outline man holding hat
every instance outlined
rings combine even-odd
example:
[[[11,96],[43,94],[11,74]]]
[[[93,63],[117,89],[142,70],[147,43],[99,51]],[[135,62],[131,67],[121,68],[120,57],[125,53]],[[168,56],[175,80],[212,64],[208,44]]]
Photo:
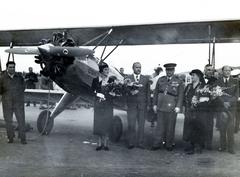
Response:
[[[184,86],[183,82],[178,76],[174,75],[176,64],[174,63],[168,63],[164,65],[164,66],[166,70],[166,76],[160,77],[158,81],[157,82],[156,87],[154,92],[153,103],[153,108],[155,112],[156,112],[158,117],[157,121],[156,134],[155,132],[154,143],[152,149],[152,150],[156,150],[161,148],[162,143],[166,142],[166,148],[168,151],[172,151],[173,149],[174,138],[176,121],[177,113],[179,113],[182,105],[183,99]]]

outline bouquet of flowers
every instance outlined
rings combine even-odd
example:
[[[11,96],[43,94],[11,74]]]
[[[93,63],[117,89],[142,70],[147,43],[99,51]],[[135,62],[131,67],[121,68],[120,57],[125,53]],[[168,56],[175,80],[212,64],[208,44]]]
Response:
[[[196,93],[197,94],[193,96],[192,100],[192,104],[193,106],[197,106],[200,103],[206,102],[210,102],[210,101],[222,96],[229,96],[229,94],[225,93],[224,90],[229,89],[225,87],[221,87],[217,85],[217,86],[211,88],[207,85],[206,85],[202,88],[197,89]]]
[[[135,82],[133,82],[129,79],[128,78],[123,80],[119,80],[115,77],[111,77],[109,80],[109,83],[107,84],[108,92],[111,96],[122,96],[128,94],[134,95],[138,93],[139,92],[139,88],[143,85]]]

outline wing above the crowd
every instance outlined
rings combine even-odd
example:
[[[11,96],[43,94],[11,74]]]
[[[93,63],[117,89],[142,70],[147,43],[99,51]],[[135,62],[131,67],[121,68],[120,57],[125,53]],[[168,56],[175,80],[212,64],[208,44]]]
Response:
[[[42,39],[51,39],[54,32],[67,32],[75,41],[78,46],[85,44],[90,40],[103,33],[110,29],[113,30],[108,40],[103,41],[100,45],[117,45],[121,39],[124,41],[120,45],[143,45],[166,44],[179,44],[202,43],[209,43],[209,39],[213,39],[215,36],[215,41],[218,43],[225,43],[240,42],[240,20],[232,20],[228,21],[216,21],[196,22],[174,23],[157,24],[137,25],[116,26],[94,27],[72,28],[39,29],[25,30],[8,30],[0,31],[0,46],[8,46],[12,41],[14,46],[37,46]],[[97,40],[90,43],[91,46],[98,45],[98,41]]]

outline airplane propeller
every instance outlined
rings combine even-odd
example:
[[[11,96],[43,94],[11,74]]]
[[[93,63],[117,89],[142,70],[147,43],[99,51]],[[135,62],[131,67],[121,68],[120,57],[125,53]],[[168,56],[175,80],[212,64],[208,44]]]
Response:
[[[20,54],[27,55],[25,54],[34,55],[39,55],[40,53],[38,49],[39,48],[30,48],[26,47],[22,47],[20,48],[14,48],[6,49],[5,52],[15,54]]]
[[[95,51],[88,49],[76,47],[68,47],[54,46],[51,44],[44,44],[46,45],[42,45],[36,48],[32,47],[31,47],[11,48],[4,51],[8,53],[18,54],[22,54],[27,55],[25,54],[34,55],[39,55],[43,54],[44,55],[48,55],[62,57],[79,57],[89,55],[93,55]]]

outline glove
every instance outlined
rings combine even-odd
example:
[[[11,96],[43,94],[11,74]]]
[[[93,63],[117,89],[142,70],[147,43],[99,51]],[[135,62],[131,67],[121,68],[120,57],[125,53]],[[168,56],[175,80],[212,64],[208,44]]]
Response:
[[[157,113],[157,105],[154,105],[153,108],[154,113]]]
[[[97,93],[96,96],[98,97],[100,102],[106,100],[105,95],[101,93]]]
[[[179,107],[175,107],[174,111],[177,113],[179,113],[180,112],[180,108]]]

